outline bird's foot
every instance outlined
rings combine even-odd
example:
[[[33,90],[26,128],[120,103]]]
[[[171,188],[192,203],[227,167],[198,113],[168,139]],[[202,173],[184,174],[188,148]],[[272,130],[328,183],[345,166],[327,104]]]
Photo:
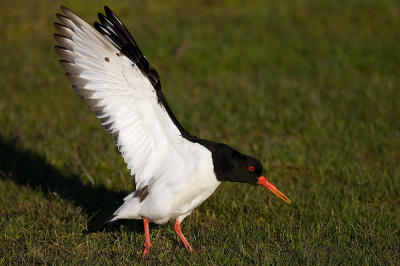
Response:
[[[194,255],[196,255],[196,251],[190,246],[190,244],[186,245],[185,244],[186,249],[191,253]]]
[[[146,244],[142,254],[142,259],[148,258],[151,250],[151,246],[146,246]]]

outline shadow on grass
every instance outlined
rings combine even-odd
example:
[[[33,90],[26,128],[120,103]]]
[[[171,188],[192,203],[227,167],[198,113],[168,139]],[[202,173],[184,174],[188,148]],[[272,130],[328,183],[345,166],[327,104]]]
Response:
[[[111,191],[103,186],[93,186],[83,184],[77,175],[65,176],[58,169],[46,162],[45,157],[29,150],[25,150],[16,145],[16,139],[6,140],[0,135],[0,175],[0,179],[9,180],[19,185],[41,190],[46,197],[54,193],[63,198],[74,203],[77,206],[82,207],[84,212],[90,217],[88,223],[88,229],[83,231],[83,233],[89,233],[99,231],[99,227],[112,213],[122,202],[123,197],[126,196],[127,192],[121,192]],[[122,221],[131,230],[139,232],[143,231],[141,221],[135,220]],[[108,225],[105,231],[118,231],[119,226],[113,225]],[[116,223],[120,224],[121,220]]]

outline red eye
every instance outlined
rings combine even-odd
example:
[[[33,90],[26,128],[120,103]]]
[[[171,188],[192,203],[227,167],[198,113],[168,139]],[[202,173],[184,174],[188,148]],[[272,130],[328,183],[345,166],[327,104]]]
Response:
[[[253,172],[254,170],[254,166],[249,166],[248,169],[249,171]]]

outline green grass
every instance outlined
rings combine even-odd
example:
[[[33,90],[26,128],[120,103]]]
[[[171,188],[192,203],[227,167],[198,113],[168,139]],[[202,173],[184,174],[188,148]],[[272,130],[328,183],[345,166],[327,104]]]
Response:
[[[232,1],[179,2],[119,1],[108,3],[126,24],[149,59],[159,72],[165,94],[177,117],[189,131],[202,137],[227,143],[243,152],[261,158],[271,182],[295,202],[289,206],[264,189],[241,184],[225,183],[183,223],[183,231],[198,253],[195,257],[188,254],[174,232],[172,224],[151,227],[152,255],[145,263],[189,264],[399,264],[400,257],[400,2],[395,0],[303,1]],[[61,4],[66,5],[90,22],[94,21],[105,1],[75,2],[1,0],[0,10],[0,264],[112,264],[132,264],[140,262],[144,239],[141,221],[121,221],[98,233],[82,234],[83,229],[99,224],[119,206],[124,195],[133,190],[134,184],[110,137],[69,86],[53,49],[53,22]]]

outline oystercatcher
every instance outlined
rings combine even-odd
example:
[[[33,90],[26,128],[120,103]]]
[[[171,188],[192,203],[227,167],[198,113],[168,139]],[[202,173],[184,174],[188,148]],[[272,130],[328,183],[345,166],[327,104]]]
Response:
[[[59,33],[53,35],[59,45],[54,48],[61,58],[60,63],[72,85],[72,87],[95,114],[105,128],[112,136],[128,167],[135,176],[136,190],[124,198],[124,202],[105,223],[123,219],[144,219],[145,245],[143,257],[150,253],[151,246],[149,232],[149,222],[161,224],[176,218],[174,229],[188,250],[194,252],[181,230],[181,221],[212,194],[222,181],[247,183],[253,185],[259,184],[267,188],[283,200],[290,203],[289,199],[267,180],[263,175],[263,166],[258,159],[240,153],[226,144],[206,140],[193,135],[183,128],[173,113],[163,94],[158,73],[150,64],[139,48],[136,42],[121,21],[106,5],[104,14],[98,13],[99,22],[94,22],[94,28],[67,8],[61,7],[63,14],[56,14],[61,23],[54,23]]]

